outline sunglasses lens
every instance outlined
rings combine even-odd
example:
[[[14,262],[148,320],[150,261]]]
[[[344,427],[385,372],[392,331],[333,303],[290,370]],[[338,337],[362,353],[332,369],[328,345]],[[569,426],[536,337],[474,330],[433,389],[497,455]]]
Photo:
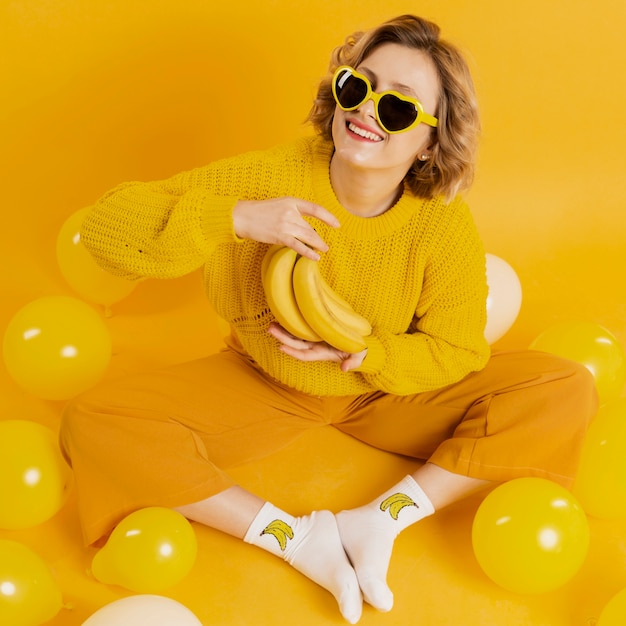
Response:
[[[368,87],[365,81],[351,74],[347,69],[337,77],[335,87],[338,102],[342,108],[349,109],[355,108],[364,101],[367,95]]]
[[[412,103],[402,100],[391,94],[387,94],[382,96],[378,104],[378,111],[380,119],[382,123],[388,131],[400,131],[406,129],[416,120],[418,113],[416,107]]]

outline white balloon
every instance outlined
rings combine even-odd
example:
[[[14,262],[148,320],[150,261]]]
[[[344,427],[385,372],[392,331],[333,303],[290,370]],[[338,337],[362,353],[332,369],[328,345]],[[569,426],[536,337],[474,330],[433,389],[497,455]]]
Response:
[[[486,258],[486,265],[487,281],[489,289],[487,300],[487,321],[485,331],[485,337],[489,344],[493,344],[508,332],[517,318],[521,307],[522,299],[522,289],[520,281],[514,269],[504,260],[492,254],[487,253]]]
[[[170,598],[154,595],[134,595],[113,602],[101,608],[84,622],[81,626],[203,626],[198,618],[185,606]]]

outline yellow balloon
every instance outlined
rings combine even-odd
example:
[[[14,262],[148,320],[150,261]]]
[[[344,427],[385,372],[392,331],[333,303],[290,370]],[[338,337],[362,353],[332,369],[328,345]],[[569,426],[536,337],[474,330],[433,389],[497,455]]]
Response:
[[[573,491],[588,514],[601,519],[617,519],[626,518],[626,399],[619,399],[600,407],[598,413],[590,425],[584,440],[581,458]]]
[[[0,422],[0,529],[19,529],[33,527],[48,520],[58,512],[65,503],[71,477],[70,469],[62,457],[55,434],[48,428],[38,423],[24,420],[8,420]]]
[[[123,626],[148,624],[152,626],[202,626],[200,620],[185,606],[170,598],[156,595],[134,595],[113,602],[104,606],[86,620],[81,626]]]
[[[5,331],[3,346],[5,364],[10,375],[24,390],[38,397],[49,400],[62,400],[70,398],[88,389],[100,380],[109,365],[111,354],[111,338],[105,323],[97,312],[90,306],[78,299],[64,296],[51,296],[35,300],[25,306],[15,314]]]
[[[104,547],[95,556],[92,562],[92,573],[101,583],[118,585],[137,593],[156,593],[178,583],[186,577],[195,563],[197,551],[197,540],[191,524],[180,514],[170,509],[159,507],[149,507],[130,514],[115,528]]]
[[[626,623],[626,588],[616,594],[608,603],[604,608],[597,623],[597,626],[624,626]]]
[[[543,593],[561,587],[579,570],[587,554],[589,542],[589,526],[582,508],[569,491],[553,482],[539,478],[519,478],[501,485],[488,494],[476,512],[472,529],[472,542],[475,555],[485,574],[501,587],[519,593]]]
[[[116,276],[101,268],[84,246],[81,240],[80,228],[89,209],[81,209],[73,214],[65,221],[58,234],[56,244],[56,255],[59,268],[66,281],[79,295],[92,302],[109,306],[125,298],[134,290],[136,283]]]
[[[62,597],[58,586],[50,570],[41,558],[29,548],[18,542],[7,540],[0,540],[0,624],[14,626],[38,626],[52,619],[62,607]]]
[[[593,374],[601,403],[607,402],[620,396],[626,383],[626,355],[623,348],[613,334],[605,328],[592,322],[572,321],[555,324],[542,333],[530,344],[530,349],[548,352],[583,364]]]

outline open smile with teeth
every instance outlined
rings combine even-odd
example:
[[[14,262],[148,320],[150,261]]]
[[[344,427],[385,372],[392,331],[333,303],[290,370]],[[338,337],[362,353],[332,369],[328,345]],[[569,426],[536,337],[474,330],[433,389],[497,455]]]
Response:
[[[383,138],[375,133],[368,131],[350,122],[348,125],[349,130],[354,133],[364,138],[372,141],[379,142],[383,140]]]

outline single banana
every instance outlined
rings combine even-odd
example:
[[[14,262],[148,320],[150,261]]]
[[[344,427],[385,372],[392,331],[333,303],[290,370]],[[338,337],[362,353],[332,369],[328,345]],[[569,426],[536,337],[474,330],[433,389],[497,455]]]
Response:
[[[296,262],[293,272],[293,288],[297,304],[305,320],[316,333],[326,342],[340,351],[351,353],[355,353],[365,349],[367,345],[362,335],[347,325],[334,314],[327,306],[320,282],[321,277],[318,262],[305,257],[300,257]]]
[[[269,264],[269,262],[275,253],[283,247],[283,246],[279,244],[275,244],[270,246],[266,252],[262,260],[261,269],[261,275],[262,279],[266,275]]]
[[[363,337],[368,336],[372,333],[372,327],[369,321],[364,317],[355,311],[349,303],[345,300],[334,290],[329,285],[320,272],[319,281],[322,296],[328,309],[341,321],[348,327],[354,330]]]
[[[262,282],[268,304],[277,321],[290,333],[298,338],[310,341],[321,341],[320,337],[308,324],[300,311],[297,304],[293,289],[292,274],[297,258],[297,251],[285,246],[272,246],[266,253],[262,263]]]
[[[273,535],[278,542],[282,552],[286,549],[287,541],[289,539],[293,539],[294,534],[292,528],[284,521],[276,519],[266,526],[264,530],[260,534],[261,536],[266,534]]]
[[[396,493],[385,499],[380,505],[380,510],[384,512],[388,509],[391,516],[396,521],[400,512],[404,507],[411,506],[418,506],[410,497],[402,493]]]

